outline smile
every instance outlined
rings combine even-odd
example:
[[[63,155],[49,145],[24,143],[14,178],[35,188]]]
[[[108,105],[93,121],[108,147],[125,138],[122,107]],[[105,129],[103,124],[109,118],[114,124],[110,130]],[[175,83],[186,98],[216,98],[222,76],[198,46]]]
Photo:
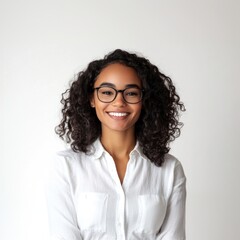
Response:
[[[109,112],[107,113],[111,116],[118,117],[123,117],[128,115],[128,113],[118,112]]]

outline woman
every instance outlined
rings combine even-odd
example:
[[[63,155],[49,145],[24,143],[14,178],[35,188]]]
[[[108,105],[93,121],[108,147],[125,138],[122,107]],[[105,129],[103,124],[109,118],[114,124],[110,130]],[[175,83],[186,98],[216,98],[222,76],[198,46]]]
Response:
[[[184,106],[176,92],[171,79],[163,74],[145,58],[118,49],[108,55],[103,59],[91,62],[85,71],[80,72],[77,79],[65,93],[62,98],[63,107],[62,111],[63,117],[56,130],[60,137],[71,143],[71,149],[59,153],[53,173],[50,179],[48,191],[48,200],[50,227],[53,239],[75,240],[106,239],[132,240],[139,239],[154,240],[185,240],[185,206],[186,192],[185,188],[186,180],[181,164],[178,160],[169,154],[169,143],[179,136],[181,124],[178,120],[179,111],[185,111]]]

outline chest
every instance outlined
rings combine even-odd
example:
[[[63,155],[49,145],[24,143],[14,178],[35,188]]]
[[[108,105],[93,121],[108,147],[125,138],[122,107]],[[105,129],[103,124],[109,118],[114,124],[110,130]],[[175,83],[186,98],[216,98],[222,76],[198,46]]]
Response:
[[[125,167],[124,176],[122,180],[119,176],[118,168],[113,159],[103,158],[101,161],[93,162],[91,166],[78,166],[74,169],[74,173],[71,182],[72,196],[76,212],[77,220],[79,227],[83,232],[83,234],[97,234],[101,233],[111,239],[109,236],[117,236],[117,239],[125,239],[120,235],[128,236],[131,240],[131,234],[135,234],[136,236],[144,231],[148,235],[155,235],[159,230],[165,217],[167,202],[164,183],[160,169],[152,169],[151,165],[145,163],[138,159],[131,159]]]

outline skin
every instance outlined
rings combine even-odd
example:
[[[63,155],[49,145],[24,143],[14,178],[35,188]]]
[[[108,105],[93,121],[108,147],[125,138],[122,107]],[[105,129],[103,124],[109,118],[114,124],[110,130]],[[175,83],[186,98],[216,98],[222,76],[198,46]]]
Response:
[[[104,147],[109,153],[113,157],[116,167],[120,181],[123,182],[130,153],[134,147],[136,143],[135,132],[135,124],[140,116],[142,107],[142,103],[140,102],[136,104],[130,104],[125,102],[122,96],[122,93],[119,93],[114,101],[110,103],[104,103],[100,101],[97,96],[97,91],[95,91],[91,100],[91,105],[95,108],[97,116],[101,123],[102,132],[101,137],[101,141]],[[121,90],[125,89],[128,85],[135,85],[142,89],[142,84],[135,71],[135,70],[129,67],[116,63],[117,64],[112,64],[103,69],[97,78],[95,82],[94,87],[98,87],[102,85],[109,85],[113,86],[116,90]],[[110,113],[125,113],[125,116],[114,116]]]

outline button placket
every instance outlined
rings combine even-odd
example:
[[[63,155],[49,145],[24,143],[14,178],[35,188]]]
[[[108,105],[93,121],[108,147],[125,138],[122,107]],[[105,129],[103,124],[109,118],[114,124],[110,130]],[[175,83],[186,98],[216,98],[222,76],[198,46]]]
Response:
[[[110,174],[112,177],[113,181],[116,185],[116,191],[118,195],[118,199],[116,204],[117,209],[116,214],[116,222],[115,220],[116,228],[117,240],[124,240],[126,239],[125,226],[125,213],[126,205],[125,207],[126,202],[124,189],[125,189],[128,184],[127,185],[129,175],[128,173],[130,170],[131,166],[135,160],[135,154],[131,154],[130,157],[129,161],[127,165],[125,176],[122,184],[121,184],[113,158],[107,153],[105,153],[105,157]]]
[[[125,238],[125,224],[124,220],[125,216],[125,195],[123,190],[122,187],[120,191],[119,189],[119,194],[118,207],[117,222],[116,220],[117,228],[116,226],[117,232],[117,239],[122,240],[122,239],[124,240]]]
[[[135,153],[131,154],[130,153],[130,158],[128,163],[127,166],[123,183],[122,186],[120,183],[120,188],[118,188],[119,198],[118,205],[118,209],[116,225],[117,229],[117,239],[120,240],[124,240],[126,239],[125,226],[125,222],[126,200],[125,189],[129,188],[128,187],[128,183],[130,175],[128,174],[131,172],[132,166],[134,163],[134,162],[136,159]]]
[[[125,214],[125,196],[123,188],[119,178],[118,175],[116,167],[114,161],[111,156],[107,153],[105,155],[105,159],[107,163],[108,168],[111,176],[112,176],[113,181],[116,185],[116,192],[118,196],[117,202],[116,205],[117,210],[116,213],[116,219],[115,224],[116,222],[116,228],[117,240],[125,240],[125,224],[124,220]]]

